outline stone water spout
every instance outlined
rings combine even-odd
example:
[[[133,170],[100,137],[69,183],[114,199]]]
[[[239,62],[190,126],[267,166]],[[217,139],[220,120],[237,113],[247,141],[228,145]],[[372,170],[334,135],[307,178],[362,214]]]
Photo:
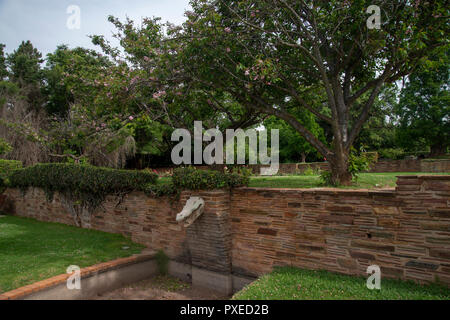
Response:
[[[182,211],[177,215],[176,220],[176,221],[180,223],[184,223],[184,227],[188,227],[194,223],[202,214],[204,210],[204,204],[205,204],[203,199],[199,197],[192,197],[187,200],[187,201]]]

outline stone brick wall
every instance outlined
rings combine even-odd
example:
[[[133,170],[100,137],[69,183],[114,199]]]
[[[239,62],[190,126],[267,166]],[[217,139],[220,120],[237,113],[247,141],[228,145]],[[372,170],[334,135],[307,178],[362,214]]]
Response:
[[[205,202],[205,212],[192,225],[187,228],[187,239],[191,256],[191,264],[196,267],[213,271],[230,274],[231,272],[231,241],[230,206],[230,192],[223,190],[214,190],[216,191],[204,192],[195,195],[203,198]],[[188,198],[188,194],[184,193],[181,199],[182,204],[186,202]]]
[[[440,160],[422,160],[421,163],[421,172],[450,172],[450,159],[444,159]]]
[[[408,160],[389,160],[379,161],[371,166],[370,172],[380,173],[383,172],[422,172],[421,165],[421,160]],[[431,172],[436,172],[434,171],[428,171]]]
[[[399,178],[397,190],[388,191],[331,190],[247,189],[233,190],[231,213],[233,236],[232,260],[234,273],[258,276],[270,271],[274,266],[287,265],[311,269],[325,269],[336,272],[354,275],[364,275],[368,266],[375,264],[381,266],[382,276],[430,282],[437,278],[450,285],[450,176],[409,176]]]
[[[274,266],[289,265],[312,269],[324,269],[345,274],[364,275],[368,265],[380,265],[383,277],[393,277],[428,282],[438,279],[450,285],[450,176],[401,176],[398,181],[396,189],[379,191],[332,189],[269,189],[247,188],[236,189],[231,192],[225,190],[182,192],[180,198],[152,198],[138,192],[131,193],[119,201],[113,197],[108,197],[107,201],[91,215],[85,214],[82,220],[82,227],[123,234],[156,250],[163,249],[171,259],[216,272],[255,277],[271,271]],[[63,198],[56,193],[52,202],[47,202],[44,192],[38,189],[31,189],[23,196],[19,190],[9,189],[4,193],[8,199],[13,202],[15,215],[74,225],[74,220]],[[201,196],[205,201],[205,210],[203,215],[187,229],[176,223],[175,218],[190,196]]]

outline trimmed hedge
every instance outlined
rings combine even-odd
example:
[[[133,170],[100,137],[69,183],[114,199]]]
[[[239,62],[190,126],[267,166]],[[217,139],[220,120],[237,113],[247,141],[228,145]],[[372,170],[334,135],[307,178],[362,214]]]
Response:
[[[179,194],[179,190],[176,188],[172,182],[168,183],[162,184],[152,184],[146,185],[144,189],[142,191],[148,195],[154,197],[172,196],[173,195],[177,196]]]
[[[215,171],[198,170],[192,167],[175,169],[170,183],[157,183],[158,176],[150,171],[142,171],[120,170],[83,165],[60,163],[53,163],[49,164],[38,164],[34,166],[16,170],[10,175],[8,186],[25,190],[30,187],[43,188],[50,200],[54,192],[58,191],[83,205],[88,205],[92,208],[101,204],[107,195],[121,195],[135,190],[142,191],[149,195],[157,197],[171,195],[176,195],[183,190],[207,190],[247,186],[249,182],[249,172],[237,173],[226,173]]]
[[[0,159],[0,179],[7,180],[9,176],[13,171],[14,170],[21,168],[22,168],[22,162],[20,161],[12,160],[8,160]]]
[[[156,174],[149,172],[125,170],[120,170],[105,168],[83,165],[60,163],[52,163],[50,164],[38,164],[34,166],[16,170],[10,175],[8,186],[25,190],[29,187],[36,187],[41,188],[46,191],[47,195],[51,197],[55,191],[68,195],[72,198],[80,200],[85,204],[97,205],[101,203],[108,194],[121,194],[137,190],[143,190],[147,184],[152,184],[156,182],[158,177]]]
[[[172,182],[176,189],[183,190],[183,189],[194,190],[204,190],[239,187],[248,185],[250,179],[249,174],[227,173],[216,171],[198,170],[193,167],[188,167],[184,168],[175,169],[172,178]]]

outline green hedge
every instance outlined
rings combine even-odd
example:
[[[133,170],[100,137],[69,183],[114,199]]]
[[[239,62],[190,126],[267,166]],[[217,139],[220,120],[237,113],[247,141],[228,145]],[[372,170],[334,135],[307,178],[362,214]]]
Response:
[[[121,194],[136,190],[143,190],[147,184],[154,184],[157,180],[158,176],[154,173],[141,171],[121,170],[74,164],[56,163],[50,164],[38,164],[34,166],[16,170],[10,176],[8,186],[24,190],[30,187],[36,187],[44,189],[51,198],[53,192],[57,191],[70,196],[75,199],[81,200],[84,204],[88,203],[95,206],[102,202],[107,195],[112,194]]]
[[[158,176],[150,171],[142,171],[120,170],[73,164],[53,163],[55,164],[41,164],[13,171],[9,179],[8,186],[25,190],[30,187],[42,188],[50,199],[57,190],[75,200],[80,200],[82,204],[97,207],[109,194],[116,195],[124,194],[136,190],[143,191],[149,195],[158,197],[177,194],[182,190],[204,190],[239,187],[249,185],[249,172],[237,173],[226,173],[215,171],[198,170],[192,167],[175,169],[171,180],[167,183],[157,183]]]
[[[22,163],[21,161],[9,160],[0,159],[0,179],[7,180],[8,180],[9,175],[15,170],[21,168],[22,168]]]
[[[184,168],[175,169],[172,178],[172,182],[175,187],[180,190],[186,189],[191,190],[205,190],[237,187],[249,185],[249,173],[240,174],[236,173],[225,173],[217,171],[198,170],[193,167],[188,167]]]

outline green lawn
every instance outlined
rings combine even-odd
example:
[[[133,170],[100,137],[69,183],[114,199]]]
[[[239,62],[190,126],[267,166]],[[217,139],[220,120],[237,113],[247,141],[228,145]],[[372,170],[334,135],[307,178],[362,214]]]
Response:
[[[106,233],[98,231],[78,228],[61,224],[41,222],[31,219],[10,216],[0,217],[0,293],[7,291],[61,274],[66,273],[66,269],[71,265],[77,265],[81,268],[127,256],[141,252],[144,246],[136,244],[120,235]],[[130,247],[125,251],[123,247]]]
[[[272,188],[321,188],[325,187],[321,181],[319,175],[290,175],[286,176],[251,176],[249,187]],[[394,188],[396,185],[396,176],[405,175],[450,175],[450,173],[431,173],[395,172],[393,173],[361,173],[357,182],[354,182],[352,186],[340,186],[339,188],[361,189]],[[169,183],[171,178],[169,177],[161,177],[157,182],[162,184]]]
[[[450,289],[442,285],[433,284],[424,286],[411,282],[387,279],[381,279],[381,290],[371,290],[366,287],[366,278],[341,275],[325,271],[318,271],[306,270],[289,267],[283,267],[281,268],[276,268],[271,274],[265,275],[242,290],[233,296],[233,300],[426,300],[450,300]]]
[[[251,178],[249,187],[279,188],[313,188],[324,187],[321,182],[319,176],[311,176],[297,175],[295,176],[276,176],[266,177],[256,176]],[[450,173],[406,173],[399,172],[395,173],[363,173],[359,175],[359,180],[351,186],[339,188],[366,189],[381,188],[396,187],[396,176],[403,175],[423,175],[450,174]]]

